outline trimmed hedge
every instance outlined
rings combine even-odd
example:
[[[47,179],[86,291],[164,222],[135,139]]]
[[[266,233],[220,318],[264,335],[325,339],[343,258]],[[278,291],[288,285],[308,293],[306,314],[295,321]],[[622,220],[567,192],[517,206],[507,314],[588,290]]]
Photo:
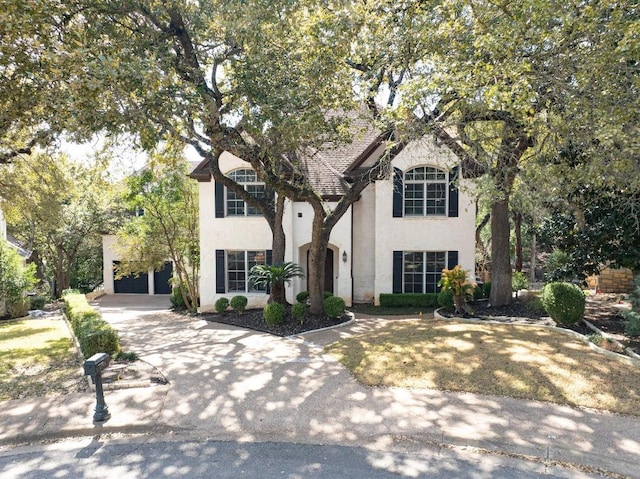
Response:
[[[556,282],[546,284],[542,291],[541,302],[547,312],[556,323],[567,325],[575,324],[583,319],[585,308],[585,296],[583,291],[577,286],[573,284],[565,282]]]
[[[394,294],[388,294],[382,293],[379,297],[381,307],[420,307],[437,308],[439,304],[438,301],[438,293],[432,293],[420,294],[416,293]]]
[[[88,358],[97,353],[105,353],[114,355],[121,351],[121,349],[118,332],[114,329],[105,321],[101,317],[88,303],[84,295],[76,293],[68,293],[63,296],[65,305],[65,313],[71,324],[74,333],[77,339],[84,358]]]
[[[245,309],[248,303],[248,299],[244,296],[239,295],[231,298],[230,303],[229,303],[234,312],[238,313],[242,313]]]
[[[221,297],[216,300],[216,301],[214,305],[216,312],[221,313],[222,313],[228,309],[229,305],[229,299],[225,297]]]
[[[345,308],[345,302],[343,298],[335,296],[328,296],[324,301],[323,305],[325,314],[330,317],[335,318],[341,317],[344,312]]]
[[[263,311],[263,317],[266,323],[272,325],[281,324],[284,320],[285,310],[285,306],[279,303],[275,302],[266,305]]]

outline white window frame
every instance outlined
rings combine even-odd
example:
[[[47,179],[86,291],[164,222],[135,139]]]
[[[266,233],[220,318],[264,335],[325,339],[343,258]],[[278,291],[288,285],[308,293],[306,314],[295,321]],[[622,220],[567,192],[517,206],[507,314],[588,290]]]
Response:
[[[447,171],[433,166],[417,166],[403,172],[403,216],[410,217],[446,217],[449,191],[448,185],[449,175]],[[418,185],[422,186],[422,198],[407,198],[408,185]],[[441,185],[444,195],[440,198],[429,198],[428,196],[433,185]],[[411,174],[421,169],[425,170],[423,171],[424,178],[418,180],[410,178]],[[412,208],[413,212],[408,211],[407,201],[414,201]],[[416,213],[417,205],[421,201],[422,212]],[[430,175],[435,175],[436,178],[429,178]],[[440,211],[428,212],[435,209],[441,210]],[[442,205],[434,204],[440,201]],[[444,178],[437,178],[440,174]]]
[[[264,293],[266,288],[250,288],[249,283],[249,273],[252,267],[257,264],[266,264],[267,253],[266,250],[229,250],[225,252],[225,290],[229,293]],[[244,289],[231,289],[231,282],[236,283],[240,281],[237,278],[231,279],[231,273],[238,274],[242,274],[244,277]],[[242,261],[243,269],[231,269],[230,265],[230,261],[233,256],[238,254],[242,254]],[[255,255],[262,255],[262,262],[255,261]],[[251,255],[254,255],[253,261],[249,261]]]
[[[437,284],[442,274],[442,270],[447,267],[448,251],[403,251],[402,274],[402,289],[403,293],[416,293],[420,294],[429,293],[438,293],[440,289]],[[407,271],[407,255],[421,255],[420,263],[423,270],[418,273],[412,273]],[[407,288],[407,275],[412,275],[419,278],[421,282],[412,282],[413,285],[421,284],[421,291],[415,291],[415,286],[412,288]],[[443,267],[429,270],[425,266],[439,262]],[[431,284],[427,280],[428,277],[434,277],[433,290],[427,290],[427,286]],[[429,259],[429,255],[441,255],[441,258]],[[407,289],[412,289],[412,291],[407,291]]]
[[[242,199],[236,196],[235,192],[225,187],[225,196],[224,200],[225,208],[225,216],[236,217],[260,216],[263,214],[257,209],[249,205]],[[259,180],[254,170],[249,168],[241,168],[228,173],[227,176],[248,191],[252,187],[261,188],[263,198],[266,193],[266,187],[265,183]],[[253,178],[249,180],[237,179],[237,176],[242,174]],[[229,202],[233,201],[237,206],[234,208],[230,208]],[[235,212],[240,210],[240,205],[242,205],[242,214]]]

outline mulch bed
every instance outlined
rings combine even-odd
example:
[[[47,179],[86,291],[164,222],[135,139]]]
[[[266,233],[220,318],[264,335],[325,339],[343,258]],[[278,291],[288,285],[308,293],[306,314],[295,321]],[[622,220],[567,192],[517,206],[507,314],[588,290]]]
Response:
[[[226,312],[221,314],[215,313],[205,313],[201,314],[201,318],[208,321],[236,326],[272,334],[284,337],[337,325],[349,321],[350,316],[345,315],[340,318],[331,318],[324,315],[313,315],[308,313],[302,323],[291,315],[288,307],[283,322],[284,323],[273,325],[265,323],[262,309],[252,309],[246,310],[242,313]]]

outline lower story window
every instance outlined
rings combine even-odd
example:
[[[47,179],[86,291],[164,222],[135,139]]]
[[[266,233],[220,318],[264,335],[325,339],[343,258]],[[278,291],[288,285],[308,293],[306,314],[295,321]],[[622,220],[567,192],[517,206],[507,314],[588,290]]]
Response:
[[[249,287],[249,273],[252,267],[258,264],[266,264],[266,251],[227,251],[227,292],[234,292],[243,293],[255,291],[264,291],[264,288]]]
[[[446,252],[404,252],[403,261],[403,293],[435,293],[439,291],[437,284],[441,277],[442,270],[446,268]]]

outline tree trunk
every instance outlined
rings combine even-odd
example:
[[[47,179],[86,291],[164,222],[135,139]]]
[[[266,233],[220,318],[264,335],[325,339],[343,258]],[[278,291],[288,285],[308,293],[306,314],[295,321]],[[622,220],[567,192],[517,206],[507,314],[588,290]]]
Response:
[[[513,214],[514,223],[515,241],[515,271],[522,272],[523,260],[522,235],[522,222],[523,218],[521,212],[514,211]]]
[[[310,314],[322,314],[324,311],[324,277],[326,254],[329,237],[325,234],[324,223],[324,212],[321,204],[317,205],[314,204],[314,214],[312,230],[312,235],[309,256],[308,274],[310,305]]]
[[[274,223],[271,227],[272,231],[272,260],[273,264],[284,262],[285,258],[286,242],[286,238],[283,225],[283,218],[285,202],[285,195],[278,194],[275,207],[275,219]],[[277,302],[281,304],[286,304],[286,292],[284,283],[272,284],[270,295],[268,303]]]
[[[491,218],[492,240],[491,248],[492,262],[492,271],[491,278],[492,282],[490,298],[490,302],[492,306],[501,306],[510,304],[512,298],[510,253],[509,236],[510,231],[509,214],[509,204],[508,197],[502,200],[494,202],[491,208]]]
[[[533,232],[531,240],[531,246],[530,269],[530,283],[533,284],[536,279],[535,275],[536,261],[537,249],[536,236]]]

